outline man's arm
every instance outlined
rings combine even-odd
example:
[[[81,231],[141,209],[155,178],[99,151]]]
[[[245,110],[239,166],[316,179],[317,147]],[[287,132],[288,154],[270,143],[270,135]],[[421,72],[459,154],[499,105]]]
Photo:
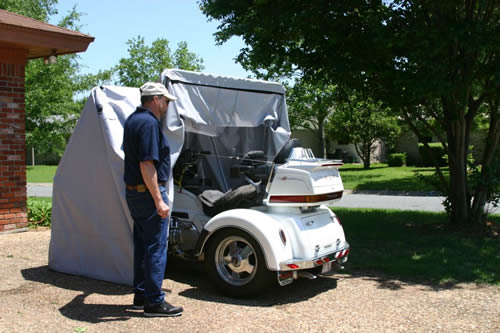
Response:
[[[169,212],[169,208],[167,204],[163,200],[159,188],[157,180],[157,172],[153,161],[150,160],[146,161],[140,161],[140,168],[143,179],[148,189],[152,196],[159,215],[162,219],[168,217]]]

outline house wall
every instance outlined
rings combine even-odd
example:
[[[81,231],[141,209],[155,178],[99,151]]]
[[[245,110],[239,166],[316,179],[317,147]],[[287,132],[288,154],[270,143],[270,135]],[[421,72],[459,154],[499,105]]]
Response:
[[[396,148],[396,152],[405,153],[407,154],[407,164],[420,164],[421,160],[420,154],[418,150],[418,138],[412,131],[408,131],[401,134],[401,135],[397,141]]]
[[[485,141],[487,136],[487,132],[485,131],[471,131],[470,139],[470,143],[473,147],[472,152],[473,157],[475,161],[481,161],[484,153]]]
[[[398,152],[403,152],[407,154],[408,160],[418,164],[421,162],[421,158],[420,154],[418,150],[418,138],[413,132],[409,131],[402,134],[398,140],[396,150]],[[484,151],[485,141],[487,133],[484,131],[472,130],[470,137],[470,143],[473,147],[472,152],[475,161],[481,161]],[[434,137],[433,142],[439,141]]]
[[[27,227],[26,188],[25,156],[26,152],[25,137],[25,98],[24,78],[26,59],[26,51],[21,49],[7,49],[0,47],[0,232]]]

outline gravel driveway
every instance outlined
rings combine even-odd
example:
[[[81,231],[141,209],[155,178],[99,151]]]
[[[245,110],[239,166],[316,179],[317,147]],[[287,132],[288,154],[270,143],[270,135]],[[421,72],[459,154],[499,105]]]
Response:
[[[169,265],[168,279],[164,282],[168,300],[185,308],[183,316],[175,318],[144,318],[141,312],[131,309],[132,294],[128,287],[50,271],[47,267],[48,244],[50,239],[50,231],[31,231],[22,233],[0,235],[0,332],[238,332],[500,332],[500,288],[470,284],[461,284],[449,286],[410,284],[403,281],[387,280],[379,276],[359,276],[341,275],[313,280],[300,280],[288,287],[274,290],[264,296],[248,300],[237,300],[218,295],[207,282],[204,272],[198,267],[176,263]]]

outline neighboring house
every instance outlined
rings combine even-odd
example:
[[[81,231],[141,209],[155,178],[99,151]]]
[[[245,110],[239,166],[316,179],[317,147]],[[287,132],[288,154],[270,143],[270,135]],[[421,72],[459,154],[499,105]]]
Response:
[[[410,131],[402,133],[396,143],[396,152],[401,153],[406,153],[407,159],[408,164],[421,164],[421,159],[420,154],[418,148],[418,139],[416,135]]]
[[[476,130],[472,130],[474,131],[471,131],[470,139],[470,143],[473,147],[472,152],[473,157],[475,161],[480,161],[484,152],[485,141],[487,137],[487,131],[483,130],[482,131]]]
[[[346,163],[360,163],[362,162],[356,151],[353,143],[344,143],[327,137],[327,158],[337,159],[341,159]],[[293,130],[291,137],[299,139],[304,146],[311,148],[316,157],[321,157],[320,141],[317,135],[312,130],[306,129],[299,129],[297,130]],[[371,162],[380,162],[385,160],[385,148],[383,142],[380,141],[376,146],[375,150],[371,156]]]
[[[407,154],[407,160],[417,164],[417,165],[421,163],[421,157],[418,148],[418,144],[419,144],[417,136],[411,131],[406,131],[408,132],[403,133],[397,141],[396,148],[396,152],[403,152]],[[473,157],[475,161],[480,161],[484,150],[484,142],[487,135],[486,131],[482,130],[472,130],[470,138],[470,145],[473,146],[472,153]],[[429,138],[429,142],[440,142],[436,137]]]
[[[418,165],[422,163],[420,154],[418,148],[419,141],[416,135],[412,131],[408,131],[401,134],[396,143],[395,152],[407,154],[407,161],[411,164],[416,164]],[[327,158],[342,159],[346,163],[360,163],[362,162],[355,150],[354,144],[339,142],[335,139],[327,138]],[[313,131],[308,129],[292,130],[291,138],[298,138],[304,146],[311,148],[317,157],[321,156],[319,139]],[[480,161],[484,150],[484,141],[487,134],[485,131],[476,130],[471,132],[470,143],[473,147],[472,154],[475,161]],[[387,158],[387,153],[383,142],[379,141],[376,148],[371,157],[371,162],[384,162]],[[433,137],[428,139],[431,142],[438,142],[437,138]]]

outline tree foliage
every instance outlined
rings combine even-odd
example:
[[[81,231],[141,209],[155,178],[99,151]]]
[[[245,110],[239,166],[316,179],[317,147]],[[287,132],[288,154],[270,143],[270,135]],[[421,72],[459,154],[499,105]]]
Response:
[[[104,71],[97,74],[80,74],[80,68],[77,55],[58,56],[57,63],[48,65],[41,59],[30,60],[26,67],[25,90],[27,144],[35,146],[38,153],[53,153],[61,155],[68,139],[75,125],[84,102],[83,100],[74,100],[77,94],[82,93],[99,84],[108,82],[111,77],[111,71]]]
[[[144,82],[151,81],[158,81],[161,73],[164,69],[175,67],[181,69],[196,71],[200,71],[204,69],[202,58],[189,51],[186,42],[179,42],[176,50],[172,53],[167,39],[159,38],[152,42],[151,46],[147,46],[143,37],[140,36],[127,40],[129,57],[120,59],[118,64],[114,69],[118,76],[117,83],[125,86],[134,87],[140,87]]]
[[[26,68],[26,77],[25,81],[26,121],[27,143],[36,146],[36,150],[40,152],[48,152],[64,143],[66,138],[76,121],[76,116],[80,111],[77,104],[73,101],[74,83],[74,79],[77,69],[73,56],[59,56],[56,64],[48,65],[44,64],[43,59],[30,60]]]
[[[42,21],[47,21],[50,16],[57,13],[56,5],[58,2],[58,0],[0,0],[0,9],[2,9]]]
[[[337,86],[329,85],[319,85],[303,80],[298,80],[293,87],[289,89],[288,104],[288,108],[290,124],[292,129],[304,128],[309,130],[318,137],[320,143],[321,157],[326,158],[327,147],[325,129],[328,117],[331,113],[335,106],[335,101],[337,93]]]
[[[369,94],[375,100],[380,100],[397,112],[419,136],[418,128],[426,128],[440,138],[448,154],[450,181],[440,178],[448,196],[450,223],[475,224],[485,220],[484,206],[491,195],[489,187],[475,185],[488,182],[497,145],[500,139],[500,114],[498,93],[500,89],[500,62],[498,56],[500,45],[500,9],[498,0],[395,0],[391,1],[371,0],[331,0],[323,1],[277,0],[244,1],[232,0],[199,0],[200,7],[207,16],[220,21],[217,39],[221,44],[233,36],[241,36],[247,45],[240,53],[237,59],[246,68],[255,72],[300,73],[307,78],[331,84],[339,84]],[[484,152],[481,161],[481,181],[471,181],[466,162],[469,154],[470,131],[475,120],[483,112],[488,121]]]
[[[400,128],[397,118],[391,114],[389,109],[380,102],[375,102],[368,98],[364,98],[359,94],[354,93],[345,100],[338,102],[335,110],[328,121],[329,134],[334,137],[340,138],[344,141],[354,143],[355,148],[363,163],[365,169],[370,169],[370,164],[371,156],[377,147],[377,142],[382,140],[387,146],[394,142],[400,133]]]

